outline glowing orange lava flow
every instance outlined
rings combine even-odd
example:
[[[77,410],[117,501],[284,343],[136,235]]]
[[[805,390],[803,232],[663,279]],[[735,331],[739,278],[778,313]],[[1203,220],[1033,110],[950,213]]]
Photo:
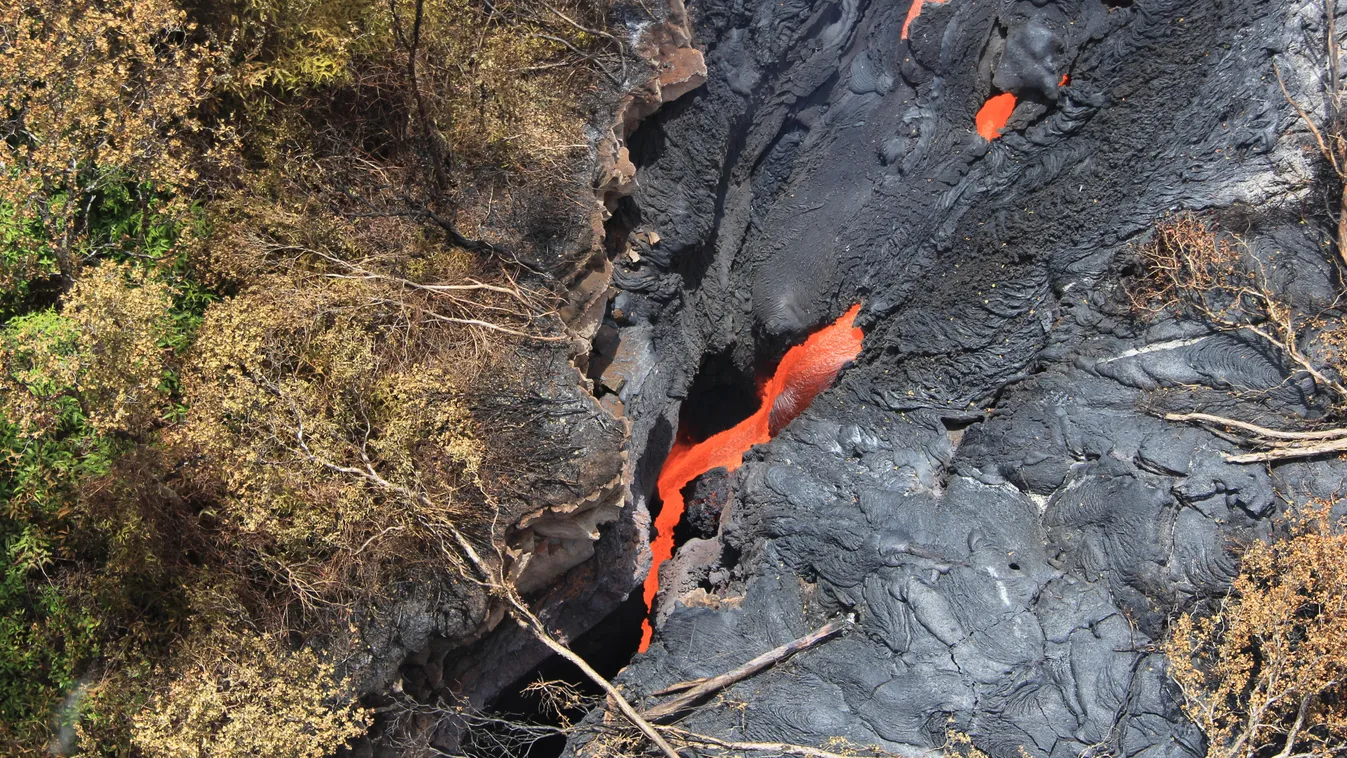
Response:
[[[671,449],[656,483],[663,507],[655,521],[656,536],[652,543],[652,563],[644,585],[644,601],[650,610],[659,587],[659,567],[673,556],[674,531],[684,512],[682,489],[695,478],[712,469],[722,466],[731,471],[741,465],[744,453],[757,444],[765,443],[810,405],[816,396],[830,385],[839,371],[859,354],[864,332],[853,323],[861,307],[858,303],[832,324],[818,331],[786,353],[774,374],[761,388],[761,405],[755,413],[734,427],[695,444],[680,438]],[[643,652],[648,648],[653,631],[650,622],[645,620],[639,651]]]
[[[997,139],[1000,135],[1000,131],[1006,124],[1016,105],[1016,98],[1014,94],[1007,92],[989,98],[976,115],[975,119],[978,133],[985,139],[989,141]]]
[[[912,0],[908,12],[901,30],[900,38],[904,40],[908,39],[909,33],[909,28],[914,19],[918,17],[926,0]],[[948,0],[928,0],[935,4],[941,4]]]

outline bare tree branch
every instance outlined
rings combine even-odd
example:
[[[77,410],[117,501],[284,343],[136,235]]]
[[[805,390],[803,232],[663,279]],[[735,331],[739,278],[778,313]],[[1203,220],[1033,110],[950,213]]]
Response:
[[[1342,109],[1342,91],[1340,73],[1340,48],[1336,33],[1336,0],[1324,0],[1323,12],[1326,22],[1326,53],[1329,78],[1326,96],[1327,103],[1325,124],[1322,131],[1307,112],[1289,93],[1279,68],[1274,62],[1274,71],[1284,97],[1310,131],[1322,156],[1326,159],[1336,175],[1341,186],[1338,205],[1336,241],[1340,258],[1347,264],[1347,125],[1344,121]]]
[[[678,683],[653,694],[658,695],[671,694],[681,691],[685,693],[665,703],[646,710],[643,714],[651,721],[659,721],[674,717],[709,695],[755,674],[799,652],[807,649],[848,628],[849,621],[833,621],[800,638],[758,656],[732,671],[717,676]]]
[[[1252,453],[1224,456],[1227,461],[1233,463],[1246,463],[1269,462],[1297,459],[1347,451],[1347,438],[1334,441],[1310,445],[1285,446],[1275,447],[1266,451]]]
[[[1182,422],[1194,421],[1239,429],[1265,438],[1281,440],[1323,440],[1347,437],[1347,428],[1339,428],[1306,432],[1294,432],[1275,430],[1226,417],[1203,413],[1195,412],[1191,413],[1169,413],[1164,416],[1167,421]]]

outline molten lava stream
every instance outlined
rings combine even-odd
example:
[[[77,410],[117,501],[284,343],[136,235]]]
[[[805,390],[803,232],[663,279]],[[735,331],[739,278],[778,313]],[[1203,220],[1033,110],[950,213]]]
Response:
[[[761,388],[761,405],[755,413],[732,428],[695,444],[680,438],[671,449],[657,481],[657,489],[663,506],[655,522],[656,536],[652,543],[652,564],[644,585],[644,598],[647,609],[651,609],[659,587],[659,569],[662,563],[670,559],[674,549],[674,532],[684,513],[682,490],[693,479],[710,470],[721,466],[733,472],[742,462],[744,453],[755,445],[767,442],[812,403],[813,399],[831,384],[839,371],[859,354],[864,334],[853,324],[861,306],[857,303],[832,324],[816,332],[786,353],[774,374]],[[653,632],[648,618],[643,623],[639,652],[647,651]]]

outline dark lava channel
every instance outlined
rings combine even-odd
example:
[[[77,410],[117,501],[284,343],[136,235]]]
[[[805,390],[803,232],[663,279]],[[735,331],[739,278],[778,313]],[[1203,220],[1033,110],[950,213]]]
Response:
[[[858,301],[867,339],[858,361],[812,407],[729,477],[727,511],[714,534],[689,539],[671,562],[653,645],[617,677],[635,698],[678,681],[720,673],[844,614],[856,617],[854,630],[728,690],[744,709],[702,708],[684,725],[723,738],[822,744],[835,737],[908,755],[941,745],[947,728],[962,730],[992,756],[1198,756],[1203,737],[1181,716],[1161,658],[1150,650],[1171,613],[1222,593],[1235,570],[1230,541],[1266,533],[1283,499],[1330,494],[1347,476],[1339,461],[1292,462],[1267,468],[1226,464],[1227,443],[1201,430],[1171,426],[1154,413],[1167,407],[1235,412],[1256,401],[1265,413],[1312,415],[1303,390],[1265,349],[1185,320],[1136,321],[1121,290],[1130,247],[1172,211],[1198,210],[1244,235],[1256,257],[1276,265],[1284,296],[1303,308],[1325,307],[1338,285],[1321,248],[1328,222],[1301,126],[1276,84],[1274,61],[1301,102],[1321,103],[1315,46],[1323,34],[1318,3],[1256,0],[954,0],[926,3],[901,41],[909,0],[699,0],[689,8],[710,81],[647,120],[629,141],[638,182],[623,212],[638,256],[615,256],[617,294],[595,362],[600,391],[616,394],[630,427],[630,523],[613,524],[598,557],[631,553],[674,430],[707,360],[741,376]],[[996,92],[1013,92],[1019,102],[1000,138],[989,143],[974,132],[974,114]]]

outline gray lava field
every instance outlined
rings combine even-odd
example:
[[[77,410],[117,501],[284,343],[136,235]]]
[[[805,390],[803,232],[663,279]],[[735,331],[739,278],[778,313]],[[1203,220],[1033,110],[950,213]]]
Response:
[[[631,430],[629,515],[651,508],[655,479],[688,404],[727,412],[791,345],[860,301],[863,352],[804,414],[714,487],[730,492],[719,520],[683,544],[668,571],[653,645],[616,679],[636,699],[671,683],[720,673],[841,616],[855,619],[851,631],[727,690],[728,707],[700,708],[684,725],[727,738],[823,745],[832,737],[920,756],[958,729],[992,756],[1199,756],[1203,736],[1183,717],[1155,644],[1174,615],[1223,594],[1237,569],[1234,542],[1268,534],[1285,503],[1341,490],[1347,467],[1333,459],[1242,466],[1224,461],[1233,444],[1204,430],[1163,421],[1162,411],[1195,408],[1253,418],[1310,418],[1321,412],[1309,387],[1263,344],[1177,317],[1140,318],[1124,295],[1138,246],[1166,215],[1193,210],[1240,234],[1290,303],[1322,309],[1337,293],[1318,156],[1276,79],[1275,63],[1295,99],[1321,101],[1322,14],[1319,3],[1252,0],[928,0],[902,40],[909,0],[698,0],[687,5],[697,46],[705,53],[709,81],[649,118],[627,139],[638,185],[609,223],[630,233],[637,255],[617,258],[609,317],[622,375],[597,377],[621,402]],[[1000,139],[984,140],[973,126],[984,101],[1006,91],[1019,101]]]

